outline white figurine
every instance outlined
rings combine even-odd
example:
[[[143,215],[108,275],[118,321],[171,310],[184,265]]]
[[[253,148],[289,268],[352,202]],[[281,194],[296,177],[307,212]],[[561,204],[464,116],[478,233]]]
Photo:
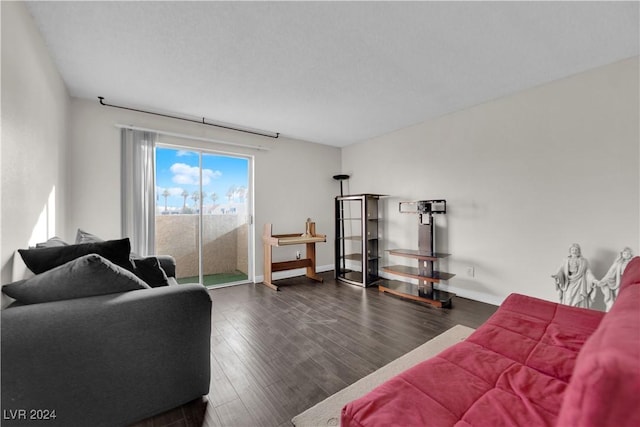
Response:
[[[606,311],[610,310],[617,296],[621,281],[621,278],[627,265],[633,256],[632,251],[629,247],[625,247],[620,253],[604,277],[598,282],[598,286],[601,288],[604,295],[604,300],[606,307]]]
[[[579,244],[573,244],[569,249],[569,255],[563,263],[556,274],[551,276],[555,279],[557,289],[560,296],[560,303],[571,306],[587,308],[594,299],[595,295],[594,286],[598,283],[589,267],[587,260],[581,256],[581,250]]]
[[[302,234],[301,237],[313,237],[313,236],[311,232],[311,218],[307,218],[305,225],[306,230],[304,231],[306,232]]]

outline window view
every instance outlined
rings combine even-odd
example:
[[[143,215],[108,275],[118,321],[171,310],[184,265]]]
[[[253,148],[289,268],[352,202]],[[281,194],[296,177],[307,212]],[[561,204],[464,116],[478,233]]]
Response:
[[[156,150],[156,196],[155,237],[156,253],[172,255],[176,260],[176,275],[179,283],[201,282],[208,286],[217,286],[247,281],[249,273],[249,224],[250,206],[249,181],[250,159],[194,150],[188,150],[158,146]]]

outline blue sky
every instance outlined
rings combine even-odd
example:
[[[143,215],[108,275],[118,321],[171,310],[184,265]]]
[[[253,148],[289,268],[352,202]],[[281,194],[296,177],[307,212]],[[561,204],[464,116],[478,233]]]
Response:
[[[157,205],[164,206],[164,198],[161,194],[167,188],[171,195],[167,199],[167,207],[182,208],[185,199],[180,195],[184,189],[191,194],[199,189],[199,156],[197,152],[172,148],[156,147],[156,181]],[[215,204],[223,204],[228,201],[227,194],[232,186],[248,188],[248,159],[203,153],[202,159],[203,165],[202,177],[205,196],[203,205],[212,205],[211,193],[215,192],[218,197]],[[193,207],[193,200],[188,197],[186,206]]]

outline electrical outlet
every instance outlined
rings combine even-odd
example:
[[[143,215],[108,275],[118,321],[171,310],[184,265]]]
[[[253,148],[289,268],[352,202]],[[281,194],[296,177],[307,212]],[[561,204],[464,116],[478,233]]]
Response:
[[[301,259],[301,253],[298,249],[298,251],[296,251],[296,258],[297,260]]]
[[[474,268],[473,266],[469,266],[466,271],[468,277],[474,277]]]

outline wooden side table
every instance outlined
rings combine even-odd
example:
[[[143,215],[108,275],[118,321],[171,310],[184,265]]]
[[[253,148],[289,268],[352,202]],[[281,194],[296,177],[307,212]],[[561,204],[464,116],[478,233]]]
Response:
[[[305,276],[319,282],[323,282],[323,278],[316,273],[316,255],[315,244],[319,242],[326,242],[326,235],[316,234],[315,226],[315,222],[308,222],[306,233],[288,234],[280,234],[276,235],[272,234],[272,224],[268,223],[264,225],[263,235],[264,255],[264,277],[263,284],[277,291],[279,287],[272,283],[272,273],[274,272],[294,269],[299,268],[306,268]],[[294,245],[305,244],[306,248],[305,258],[288,261],[276,262],[272,262],[272,253],[273,247]]]

